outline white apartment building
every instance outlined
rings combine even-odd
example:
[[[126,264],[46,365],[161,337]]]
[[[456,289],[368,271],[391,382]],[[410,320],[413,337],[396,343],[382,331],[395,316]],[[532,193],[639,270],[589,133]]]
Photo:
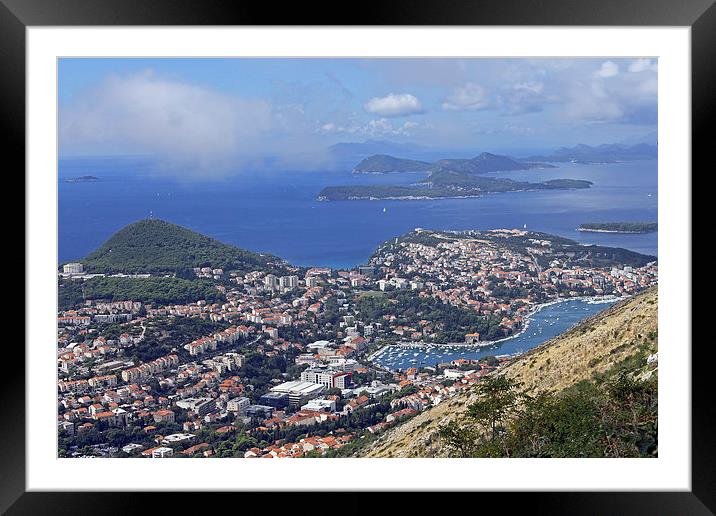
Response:
[[[301,373],[301,381],[323,385],[327,389],[334,387],[341,389],[347,388],[351,382],[352,375],[344,371],[340,371],[335,369],[317,368],[309,368]]]
[[[295,274],[291,276],[284,276],[279,279],[279,284],[280,288],[285,289],[290,289],[298,287],[299,283],[299,278]]]
[[[227,403],[227,411],[231,412],[235,412],[238,416],[244,415],[247,407],[251,404],[249,398],[243,397],[239,397],[229,400]]]
[[[277,278],[276,276],[272,274],[268,274],[265,278],[264,280],[264,284],[266,288],[268,288],[272,290],[276,289],[276,288],[278,284]]]
[[[83,272],[83,265],[80,263],[68,263],[63,266],[63,272],[66,274],[82,274]]]

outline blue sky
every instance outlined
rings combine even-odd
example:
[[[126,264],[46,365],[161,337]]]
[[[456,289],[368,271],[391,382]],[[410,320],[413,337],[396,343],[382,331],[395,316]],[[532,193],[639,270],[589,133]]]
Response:
[[[237,59],[70,59],[59,60],[60,156],[147,154],[184,159],[202,166],[222,167],[269,155],[288,157],[319,153],[331,144],[374,139],[413,143],[438,149],[481,152],[511,149],[548,149],[580,143],[597,144],[655,139],[657,103],[657,61],[653,59]]]

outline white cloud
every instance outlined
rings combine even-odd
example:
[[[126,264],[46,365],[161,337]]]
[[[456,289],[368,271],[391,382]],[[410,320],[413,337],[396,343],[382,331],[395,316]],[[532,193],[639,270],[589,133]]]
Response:
[[[473,83],[468,83],[463,86],[454,89],[450,95],[446,98],[442,104],[444,110],[458,111],[469,110],[479,110],[489,107],[489,102],[486,90],[480,85]]]
[[[595,76],[603,78],[607,78],[612,77],[618,75],[619,71],[619,66],[612,61],[607,61],[601,64],[599,71],[595,72]]]
[[[618,101],[609,94],[600,81],[596,81],[590,84],[575,84],[572,89],[570,101],[566,107],[567,114],[572,118],[603,122],[610,121],[614,121],[620,119],[625,114]]]
[[[367,112],[375,114],[384,117],[397,117],[423,113],[424,112],[420,102],[413,94],[394,94],[392,93],[384,97],[374,97],[365,103],[364,108]]]
[[[528,81],[530,82],[517,83],[512,86],[512,89],[516,91],[524,91],[536,94],[541,94],[544,89],[544,83],[537,81]]]
[[[628,70],[629,72],[636,73],[648,71],[657,72],[657,63],[649,59],[636,59],[629,65]]]
[[[322,133],[339,133],[356,135],[364,137],[403,136],[411,136],[411,130],[417,128],[421,125],[411,121],[407,121],[401,124],[395,124],[390,120],[385,118],[371,120],[364,124],[341,125],[331,122],[322,124],[318,131]]]
[[[528,113],[542,112],[544,104],[555,102],[559,100],[557,96],[545,94],[545,84],[541,81],[526,81],[515,83],[503,88],[499,96],[499,102],[504,112],[510,115],[516,115]]]
[[[171,162],[196,170],[200,174],[222,174],[222,168],[234,166],[252,157],[262,138],[274,123],[271,106],[264,100],[238,98],[197,86],[157,77],[151,72],[127,76],[113,76],[62,109],[60,131],[61,144],[71,148],[112,148],[124,152],[147,153],[160,156]]]
[[[363,130],[367,136],[378,137],[390,135],[393,136],[406,136],[410,135],[409,130],[418,127],[418,124],[414,122],[406,122],[395,127],[392,122],[384,118],[376,120],[372,120],[367,123]]]
[[[658,82],[656,78],[650,78],[645,80],[639,84],[638,91],[643,94],[648,98],[653,97],[655,98],[658,92]]]

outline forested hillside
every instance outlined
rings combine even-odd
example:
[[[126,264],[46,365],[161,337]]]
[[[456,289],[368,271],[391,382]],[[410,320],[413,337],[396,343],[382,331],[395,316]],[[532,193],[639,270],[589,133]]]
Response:
[[[126,226],[112,236],[104,244],[81,261],[88,273],[165,273],[169,272],[188,277],[194,276],[190,269],[196,267],[208,267],[242,271],[279,269],[286,264],[274,256],[255,253],[227,244],[179,226],[158,219],[146,219]]]

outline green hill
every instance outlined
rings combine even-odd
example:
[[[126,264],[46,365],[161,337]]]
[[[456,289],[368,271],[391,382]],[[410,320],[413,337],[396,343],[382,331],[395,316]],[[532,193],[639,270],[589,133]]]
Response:
[[[551,165],[527,163],[518,162],[510,157],[483,152],[479,155],[470,159],[442,159],[433,164],[431,171],[436,172],[443,170],[451,171],[466,174],[481,174],[500,171],[523,170],[540,167],[555,168]]]
[[[559,179],[537,182],[516,181],[511,179],[479,176],[444,170],[433,173],[426,179],[409,186],[401,185],[352,185],[330,186],[323,188],[318,195],[318,200],[336,201],[355,200],[390,199],[429,199],[473,197],[487,193],[494,193],[516,191],[572,189],[590,188],[593,183],[585,180]]]
[[[175,273],[180,275],[190,274],[193,267],[208,267],[247,272],[254,270],[281,270],[289,264],[274,256],[255,253],[232,246],[182,227],[161,220],[146,219],[128,225],[109,238],[104,244],[81,261],[88,273]]]
[[[374,155],[364,159],[356,165],[353,171],[355,173],[367,173],[378,174],[396,172],[415,172],[426,171],[430,169],[431,164],[426,162],[408,159],[397,158],[389,155],[380,154]]]
[[[374,155],[364,159],[354,167],[353,173],[365,173],[380,174],[396,172],[420,172],[424,171],[435,172],[446,170],[466,174],[481,174],[500,171],[523,170],[535,168],[554,168],[554,166],[546,163],[521,162],[506,156],[484,152],[470,159],[442,159],[432,163],[408,159],[399,158],[383,154]]]

